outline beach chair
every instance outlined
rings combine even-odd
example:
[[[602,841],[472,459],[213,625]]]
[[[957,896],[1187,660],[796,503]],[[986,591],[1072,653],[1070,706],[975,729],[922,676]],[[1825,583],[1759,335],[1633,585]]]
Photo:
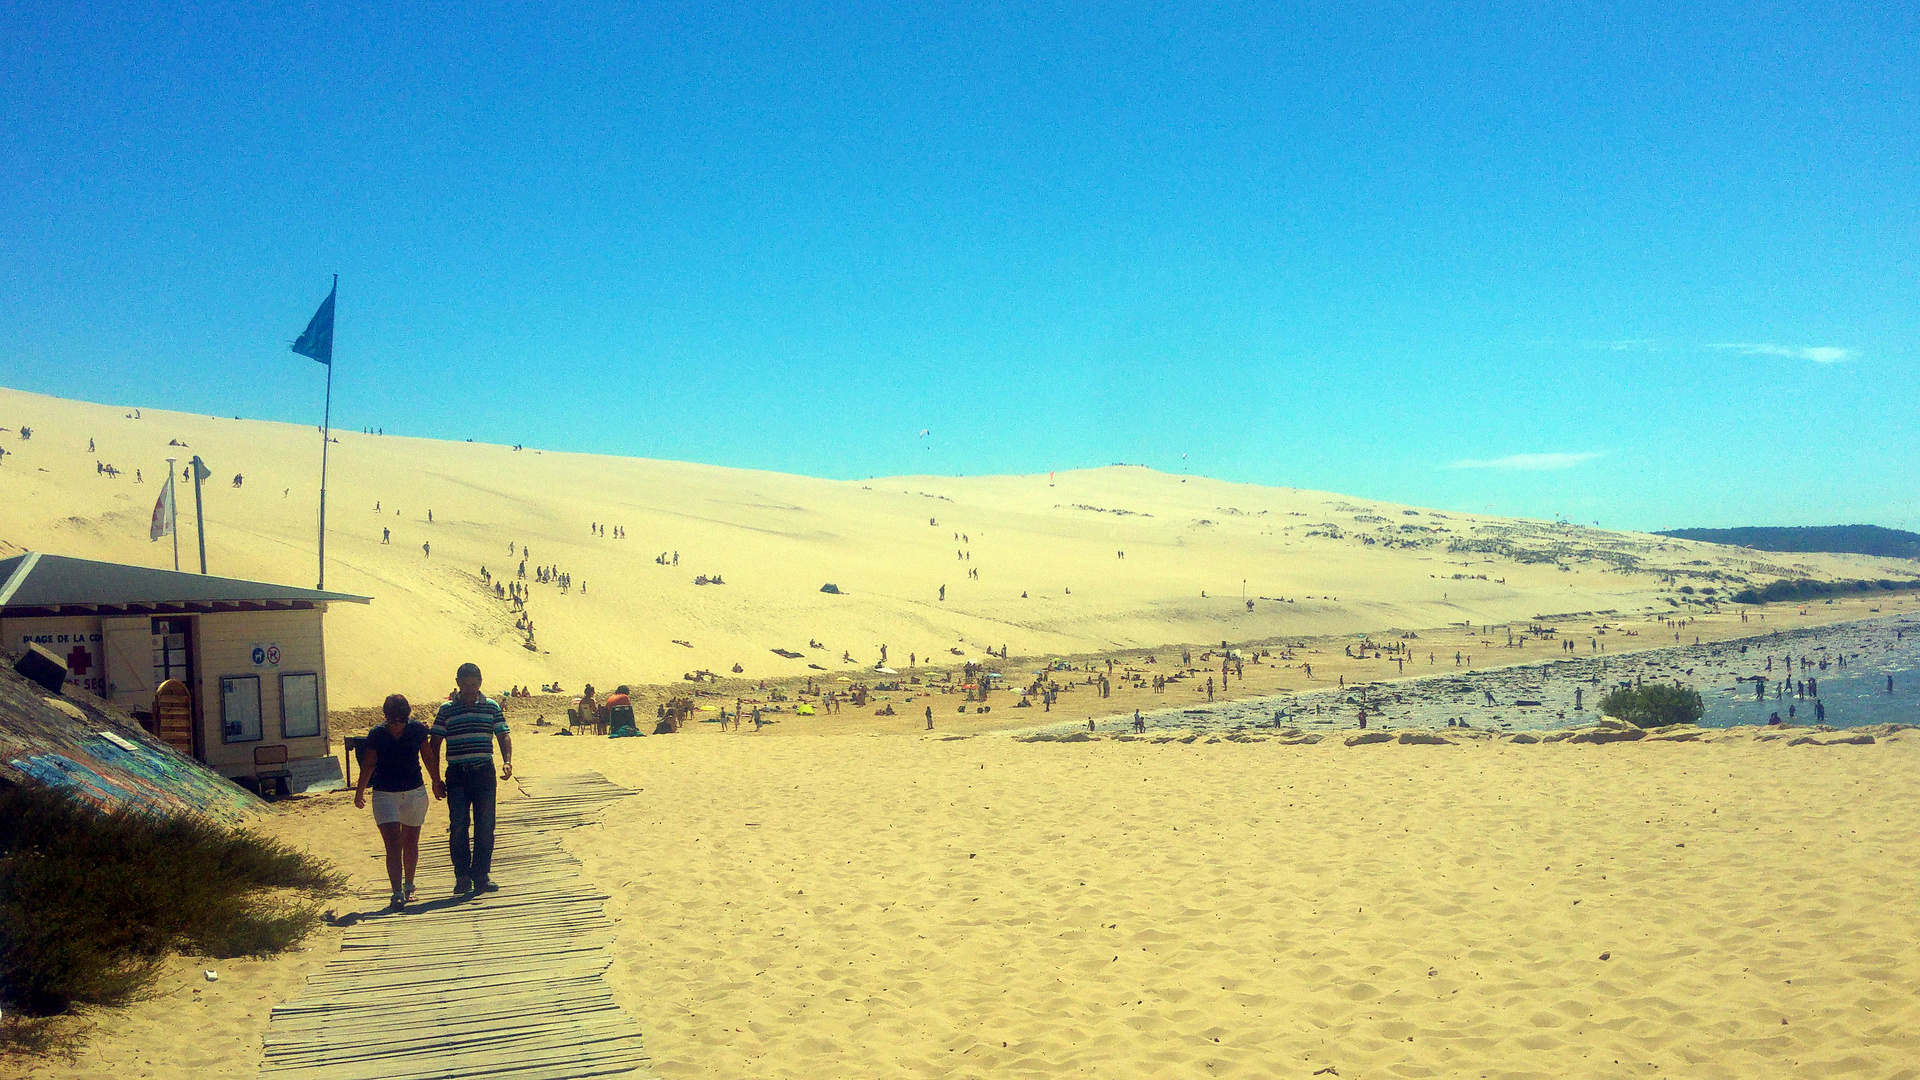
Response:
[[[605,734],[608,730],[616,731],[623,727],[635,727],[633,710],[630,704],[612,707],[608,712],[605,723],[597,726],[596,734]]]
[[[581,710],[577,707],[569,707],[567,710],[569,734],[578,734],[577,728],[581,725],[582,721]]]
[[[289,759],[288,748],[283,744],[270,746],[256,746],[253,750],[256,785],[262,797],[268,797],[268,784],[275,784],[281,797],[291,795],[290,781],[291,773],[285,766]]]

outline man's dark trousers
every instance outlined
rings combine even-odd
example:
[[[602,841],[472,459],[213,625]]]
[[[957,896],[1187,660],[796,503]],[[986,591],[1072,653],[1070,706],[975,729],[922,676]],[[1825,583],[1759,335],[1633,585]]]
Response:
[[[492,759],[450,763],[445,780],[450,821],[450,855],[456,878],[470,879],[475,886],[489,881],[494,842],[497,780]],[[471,841],[468,835],[471,818]]]

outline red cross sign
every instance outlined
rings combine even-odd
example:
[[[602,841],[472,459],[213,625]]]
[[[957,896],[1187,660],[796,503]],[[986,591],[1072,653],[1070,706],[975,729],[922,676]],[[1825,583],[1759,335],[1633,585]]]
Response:
[[[76,644],[65,658],[70,675],[77,677],[83,677],[92,665],[92,657],[90,653],[84,646]]]

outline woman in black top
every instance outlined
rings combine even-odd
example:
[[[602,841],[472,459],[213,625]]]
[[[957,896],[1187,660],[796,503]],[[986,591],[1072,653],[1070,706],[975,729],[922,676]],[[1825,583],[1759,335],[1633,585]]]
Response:
[[[420,831],[424,823],[430,799],[420,770],[429,736],[427,726],[411,719],[411,703],[396,693],[382,703],[386,723],[370,730],[361,757],[362,774],[355,794],[355,808],[366,807],[366,791],[370,781],[374,790],[374,816],[385,846],[386,863],[392,889],[391,906],[401,910],[412,897]]]

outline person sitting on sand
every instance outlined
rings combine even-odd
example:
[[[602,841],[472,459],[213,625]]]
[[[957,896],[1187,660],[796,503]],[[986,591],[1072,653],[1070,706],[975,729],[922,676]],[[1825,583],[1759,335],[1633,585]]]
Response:
[[[624,684],[616,686],[614,693],[608,696],[604,704],[607,714],[610,731],[616,731],[623,727],[631,727],[638,733],[634,720],[629,687]]]
[[[362,771],[353,799],[356,809],[365,809],[369,781],[374,789],[373,814],[385,848],[386,866],[392,891],[391,908],[400,909],[414,896],[419,836],[430,802],[420,766],[425,760],[431,772],[437,773],[437,761],[428,759],[424,749],[430,736],[427,726],[411,719],[411,705],[404,696],[396,694],[388,696],[382,706],[385,723],[370,730],[360,755]]]

